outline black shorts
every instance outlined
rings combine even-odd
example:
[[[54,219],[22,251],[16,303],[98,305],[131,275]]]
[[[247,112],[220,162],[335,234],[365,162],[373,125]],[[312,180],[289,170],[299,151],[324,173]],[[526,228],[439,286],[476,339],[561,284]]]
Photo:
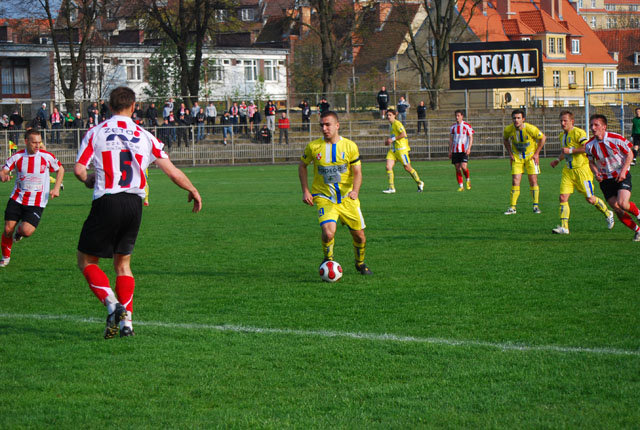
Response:
[[[608,200],[612,197],[617,197],[618,191],[621,190],[626,190],[630,192],[632,189],[631,174],[632,173],[628,172],[625,179],[621,182],[617,182],[616,179],[606,179],[600,182],[600,187],[606,200]]]
[[[379,106],[379,110],[387,110],[388,108],[388,104],[386,104],[380,103]]]
[[[640,146],[640,135],[634,134],[636,135],[632,135],[633,142],[633,146]]]
[[[468,155],[464,152],[453,152],[452,154],[451,163],[454,164],[463,163],[467,163],[468,161]]]
[[[12,199],[9,199],[5,211],[5,221],[17,221],[15,222],[23,221],[37,227],[40,221],[44,208],[37,206],[26,206],[19,203]]]
[[[78,245],[78,251],[100,258],[112,258],[114,253],[128,255],[132,253],[135,245],[141,222],[142,210],[142,200],[139,195],[125,193],[105,195],[93,201],[91,210],[82,228]]]

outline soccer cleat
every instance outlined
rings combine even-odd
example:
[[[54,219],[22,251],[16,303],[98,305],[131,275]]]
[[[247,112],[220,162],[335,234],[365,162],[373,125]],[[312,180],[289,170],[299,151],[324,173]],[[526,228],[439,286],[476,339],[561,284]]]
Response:
[[[466,184],[466,189],[469,190],[471,189],[470,181],[467,181]]]
[[[5,267],[9,264],[10,260],[10,258],[3,258],[1,259],[0,260],[0,267]]]
[[[22,222],[18,223],[14,231],[13,242],[17,242],[24,238],[23,237],[23,236],[19,234],[19,230],[21,225],[21,223]]]
[[[614,220],[614,215],[612,211],[609,211],[606,218],[607,223],[607,227],[609,230],[613,229],[615,221]]]
[[[417,192],[423,192],[424,186],[424,182],[420,181],[417,185],[418,189],[417,188]]]
[[[371,275],[373,274],[371,270],[369,269],[365,263],[363,263],[359,265],[356,262],[355,267],[356,269],[360,274],[365,275]]]
[[[124,325],[120,330],[120,335],[121,339],[123,337],[135,336],[135,333],[132,327]]]
[[[146,200],[143,204],[143,206],[148,207],[149,206],[149,202],[147,201]]]
[[[509,207],[504,213],[504,215],[509,215],[516,214],[516,208],[514,207]]]
[[[640,231],[636,231],[633,239],[634,242],[640,242]]]
[[[396,192],[395,188],[389,188],[382,191],[382,192],[386,194],[392,194]]]
[[[552,232],[555,234],[569,234],[569,230],[568,229],[561,226],[557,226],[556,228],[552,229]]]
[[[533,208],[533,213],[536,214],[541,214],[541,212],[540,208],[536,205],[534,205]]]
[[[464,189],[461,185],[459,188],[458,186],[457,192],[461,192],[465,190]]]
[[[114,312],[110,313],[107,318],[106,322],[106,326],[104,334],[104,339],[109,339],[114,338],[119,329],[119,323],[126,318],[127,314],[126,308],[121,304],[117,302]]]

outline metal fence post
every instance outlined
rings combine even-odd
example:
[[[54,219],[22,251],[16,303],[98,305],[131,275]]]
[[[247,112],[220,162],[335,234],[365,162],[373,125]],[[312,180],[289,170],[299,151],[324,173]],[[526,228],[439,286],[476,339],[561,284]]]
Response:
[[[427,145],[428,155],[428,159],[431,159],[431,128],[430,119],[428,119],[427,122]]]

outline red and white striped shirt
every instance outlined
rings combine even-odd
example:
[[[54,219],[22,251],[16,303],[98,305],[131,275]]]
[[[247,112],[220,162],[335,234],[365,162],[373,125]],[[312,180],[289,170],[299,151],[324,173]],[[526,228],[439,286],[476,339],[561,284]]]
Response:
[[[87,167],[91,161],[95,169],[96,180],[94,188],[93,199],[98,199],[105,194],[128,193],[136,194],[144,199],[146,180],[144,170],[158,158],[169,158],[163,150],[163,143],[150,133],[134,123],[131,118],[124,116],[114,116],[89,130],[83,139],[76,161]]]
[[[30,154],[25,150],[21,150],[8,158],[3,168],[10,171],[15,170],[16,178],[14,188],[10,198],[20,204],[27,206],[36,206],[44,208],[48,203],[50,187],[49,174],[50,172],[59,170],[61,164],[52,153],[42,150],[40,150],[34,154]]]
[[[466,152],[469,142],[470,136],[474,134],[474,130],[472,128],[468,123],[463,121],[461,124],[456,123],[452,126],[450,130],[450,134],[452,135],[451,152]]]
[[[588,157],[596,166],[603,179],[617,178],[621,173],[628,153],[631,151],[632,145],[625,137],[616,133],[609,132],[605,132],[603,140],[599,140],[595,135],[585,144],[585,150]]]

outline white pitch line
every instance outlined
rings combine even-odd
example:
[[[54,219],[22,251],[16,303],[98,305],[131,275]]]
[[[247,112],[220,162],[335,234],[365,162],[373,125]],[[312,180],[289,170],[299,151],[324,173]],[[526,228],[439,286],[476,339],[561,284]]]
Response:
[[[354,332],[346,332],[327,330],[313,330],[266,328],[236,325],[220,325],[181,323],[171,323],[148,321],[136,321],[135,324],[140,326],[159,327],[174,329],[199,330],[209,330],[223,332],[288,335],[321,337],[328,338],[346,338],[385,342],[433,344],[437,345],[471,347],[479,347],[509,351],[534,351],[607,355],[640,356],[640,350],[629,350],[605,347],[596,348],[590,347],[579,347],[556,345],[530,345],[518,343],[506,343],[471,340],[462,340],[439,338],[406,336],[387,333],[383,334]],[[104,319],[76,317],[72,316],[35,314],[16,314],[0,313],[0,318],[9,319],[58,320],[70,321],[78,323],[104,323]]]

